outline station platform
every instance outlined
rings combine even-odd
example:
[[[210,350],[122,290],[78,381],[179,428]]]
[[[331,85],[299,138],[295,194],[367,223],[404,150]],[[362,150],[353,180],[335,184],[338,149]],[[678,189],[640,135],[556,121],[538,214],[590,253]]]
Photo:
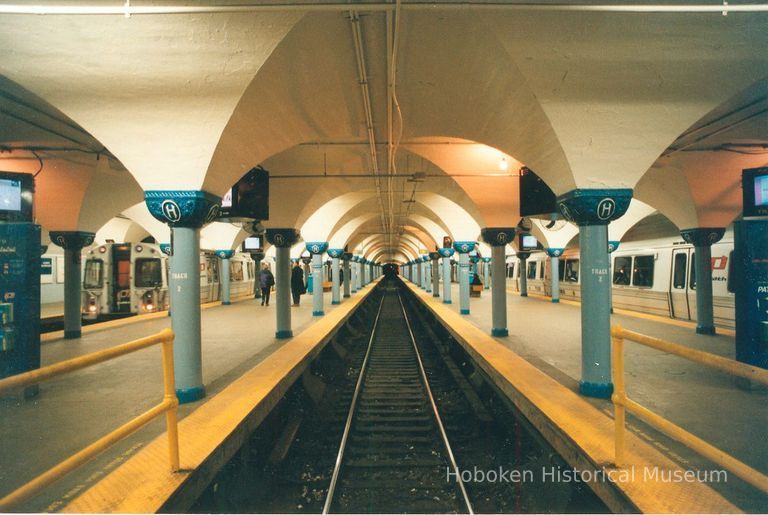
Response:
[[[38,397],[26,402],[0,400],[0,494],[6,494],[156,404],[162,398],[163,386],[159,346],[138,352],[42,383]],[[241,299],[226,307],[216,302],[202,310],[203,379],[207,395],[203,400],[178,407],[180,420],[290,340],[275,339],[275,298],[273,293],[271,306],[261,306],[259,299]],[[41,351],[42,366],[90,353],[156,333],[172,325],[166,311],[154,314],[132,317],[85,327],[81,339],[63,340],[63,334],[44,335]],[[36,512],[56,511],[166,430],[164,420],[160,417],[138,432],[117,444],[94,460],[43,491],[40,495],[20,507],[23,511]],[[291,307],[293,335],[297,335],[318,321],[312,314],[312,295],[303,295],[300,307]],[[349,300],[344,298],[339,306],[331,305],[329,295],[325,307],[326,317]]]
[[[765,438],[765,429],[768,422],[768,390],[746,391],[736,387],[734,377],[716,370],[629,341],[625,345],[625,372],[627,393],[632,399],[763,473],[768,473],[768,443]],[[508,288],[507,293],[508,337],[493,338],[573,392],[577,392],[581,369],[581,316],[579,302],[567,301],[553,304],[549,297],[530,294],[526,298]],[[728,358],[735,359],[735,334],[733,330],[717,328],[718,335],[696,335],[694,323],[617,309],[612,316],[612,322],[630,330]],[[711,470],[717,466],[628,414],[628,428],[686,469]],[[768,508],[768,496],[761,494],[731,473],[728,482],[709,485],[746,512],[765,512]],[[480,297],[470,298],[470,314],[460,316],[489,334],[491,327],[491,289],[483,290]],[[610,400],[582,397],[612,418],[613,406]],[[452,284],[452,305],[443,305],[459,314],[459,286]]]
[[[0,446],[0,483],[6,493],[158,401],[163,389],[158,350],[147,350],[46,384],[39,398],[22,406],[4,403],[1,407],[0,437],[8,444]],[[765,473],[768,456],[765,434],[767,392],[759,391],[747,392],[736,388],[731,377],[666,354],[628,343],[626,353],[627,391],[633,399]],[[188,415],[229,386],[248,378],[248,373],[292,340],[274,340],[274,306],[262,307],[253,299],[203,310],[203,340],[204,380],[208,395],[205,400],[180,407],[180,419]],[[507,299],[510,337],[494,339],[568,389],[576,393],[580,371],[580,311],[575,303],[552,304],[548,298],[531,296],[524,298],[510,291]],[[157,420],[22,507],[26,511],[56,511],[130,459],[165,430],[163,420]],[[727,330],[715,336],[696,335],[692,324],[635,314],[615,313],[612,319],[626,328],[727,357],[733,357],[733,334]],[[43,345],[43,364],[48,364],[144,336],[170,326],[170,319],[162,317],[89,333],[79,340],[57,340]],[[714,465],[629,416],[627,429],[682,468],[710,470]],[[708,485],[740,510],[763,513],[768,507],[768,498],[730,474],[727,482]],[[458,285],[453,285],[453,304],[442,306],[485,333],[491,333],[491,290],[485,290],[479,298],[471,298],[471,315],[458,315]],[[294,335],[319,326],[311,315],[311,297],[304,296],[301,308],[292,308]],[[611,401],[581,397],[611,418]],[[347,309],[351,304],[344,299],[339,307],[326,304],[327,315],[321,319],[328,323],[334,310]],[[84,504],[79,501],[68,510],[83,511]]]

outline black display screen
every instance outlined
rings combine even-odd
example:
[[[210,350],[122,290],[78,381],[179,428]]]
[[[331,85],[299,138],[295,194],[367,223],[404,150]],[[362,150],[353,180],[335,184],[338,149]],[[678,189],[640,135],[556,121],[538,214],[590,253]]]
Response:
[[[220,218],[230,220],[242,220],[249,219],[263,221],[269,219],[269,172],[261,167],[256,167],[244,175],[222,198]]]
[[[31,222],[33,217],[33,207],[34,179],[33,175],[13,172],[0,172],[0,221],[11,222]]]
[[[768,216],[768,167],[763,167],[743,170],[742,177],[743,201],[743,217],[764,217]]]
[[[556,201],[556,195],[541,178],[528,168],[524,167],[520,170],[519,185],[519,195],[520,215],[523,217],[537,215],[544,215],[557,212]]]

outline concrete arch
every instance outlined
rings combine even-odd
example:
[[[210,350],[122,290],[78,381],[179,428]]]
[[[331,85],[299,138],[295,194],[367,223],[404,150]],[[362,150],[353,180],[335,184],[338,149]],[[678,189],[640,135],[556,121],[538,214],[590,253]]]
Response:
[[[353,235],[359,228],[373,219],[377,215],[370,213],[368,214],[359,216],[343,225],[340,229],[336,230],[329,239],[329,248],[344,248],[348,243]]]

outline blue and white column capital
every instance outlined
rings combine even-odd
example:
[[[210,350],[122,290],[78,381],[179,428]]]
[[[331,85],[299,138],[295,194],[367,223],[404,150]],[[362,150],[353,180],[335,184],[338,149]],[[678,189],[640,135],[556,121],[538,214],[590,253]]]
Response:
[[[220,210],[220,198],[208,192],[197,190],[150,190],[145,192],[145,202],[151,215],[159,221],[173,227],[200,228],[212,222],[218,217]]]
[[[489,257],[482,257],[481,259],[483,263],[487,263],[486,264],[491,262],[491,258]]]
[[[504,246],[510,243],[515,239],[516,229],[512,228],[505,228],[497,227],[495,228],[485,228],[481,229],[481,239],[491,246]]]
[[[306,249],[310,254],[315,255],[321,255],[327,251],[328,247],[328,242],[306,242]]]
[[[234,251],[232,250],[227,250],[221,249],[219,250],[215,250],[215,255],[221,259],[230,259],[234,256]]]
[[[545,249],[544,249],[547,254],[548,257],[553,258],[558,258],[563,254],[564,250],[563,248],[547,248]]]
[[[476,242],[470,241],[457,241],[453,243],[453,249],[460,254],[467,254],[472,251],[473,251],[476,245]]]
[[[344,249],[341,249],[335,248],[333,249],[328,249],[327,251],[328,255],[332,258],[341,258],[344,254]]]
[[[608,241],[608,253],[610,254],[617,250],[618,249],[620,245],[620,241],[614,240],[610,240],[612,241]]]
[[[558,208],[566,220],[573,222],[580,226],[585,225],[606,225],[610,222],[622,216],[628,210],[633,194],[632,189],[623,188],[619,189],[575,189],[557,197]]]
[[[300,232],[293,228],[275,228],[275,229],[266,229],[266,238],[269,243],[279,248],[291,248],[301,237]]]
[[[172,254],[172,247],[170,243],[160,243],[159,246],[162,253],[166,255],[171,256]]]
[[[436,252],[438,252],[440,256],[445,258],[449,258],[453,256],[455,252],[453,248],[441,248]]]

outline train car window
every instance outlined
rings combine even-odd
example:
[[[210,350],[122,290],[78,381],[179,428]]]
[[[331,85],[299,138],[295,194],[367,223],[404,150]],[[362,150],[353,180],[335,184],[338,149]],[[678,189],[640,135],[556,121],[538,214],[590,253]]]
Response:
[[[85,271],[83,285],[84,289],[103,288],[103,271],[104,265],[102,260],[98,259],[88,259],[85,264]]]
[[[685,287],[687,263],[687,254],[679,253],[674,256],[673,271],[673,288],[678,289],[684,289]]]
[[[546,266],[546,262],[542,261],[539,271],[539,279],[543,280],[545,278]]]
[[[690,262],[690,272],[689,287],[692,291],[696,289],[696,269],[695,271],[696,262],[695,258],[697,253],[692,252]]]
[[[509,278],[513,278],[514,276],[514,267],[515,269],[514,263],[508,263],[507,266],[507,277]]]
[[[230,264],[231,281],[243,281],[243,269],[242,262],[238,261],[231,261]]]
[[[618,285],[629,285],[630,283],[632,266],[632,257],[617,257],[614,259],[613,272],[613,284]]]
[[[120,289],[125,289],[130,288],[130,261],[126,259],[122,259],[117,261],[117,287]]]
[[[634,264],[632,280],[632,285],[640,287],[650,287],[653,285],[654,263],[654,256],[636,256],[634,259]]]
[[[530,279],[535,279],[536,277],[536,270],[537,262],[529,262],[527,265],[527,278]]]
[[[734,261],[733,260],[733,250],[729,254],[727,269],[727,291],[730,293],[735,293],[735,289],[732,278],[734,273],[733,266]]]
[[[564,260],[560,259],[559,261],[558,259],[558,276],[560,281],[562,282],[564,277],[565,264]]]
[[[214,259],[210,261],[211,272],[213,280],[213,283],[218,283],[219,281],[219,274],[218,259]]]
[[[135,262],[135,286],[144,288],[151,287],[157,287],[162,285],[162,263],[160,259],[156,258],[137,258]]]
[[[578,282],[579,276],[579,259],[569,259],[571,260],[566,260],[564,272],[564,282]]]

